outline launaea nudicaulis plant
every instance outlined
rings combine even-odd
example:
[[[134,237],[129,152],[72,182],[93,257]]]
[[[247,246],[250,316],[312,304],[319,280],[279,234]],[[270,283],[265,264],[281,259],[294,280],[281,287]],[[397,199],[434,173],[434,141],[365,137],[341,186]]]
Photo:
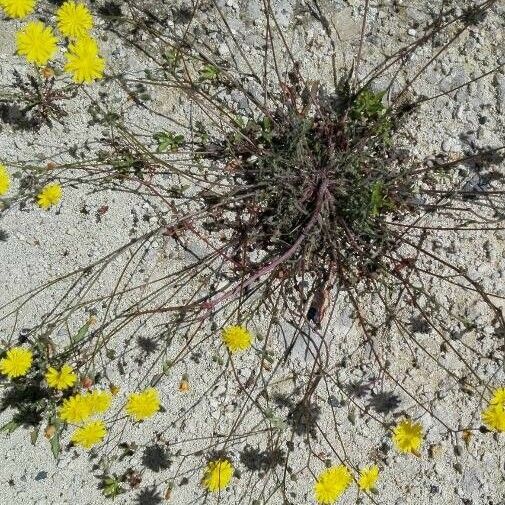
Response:
[[[270,2],[260,3],[266,25],[261,52],[247,54],[219,4],[211,0],[203,22],[226,35],[227,56],[191,28],[203,23],[198,7],[184,16],[185,29],[167,30],[164,20],[170,15],[128,2],[113,25],[117,35],[149,59],[144,78],[126,73],[116,80],[134,105],[154,118],[152,132],[117,116],[100,103],[93,103],[94,121],[109,130],[97,160],[60,167],[68,181],[131,194],[131,198],[148,203],[154,218],[126,244],[106,256],[3,306],[4,321],[13,322],[26,303],[60,283],[69,287],[61,300],[30,330],[30,343],[75,322],[76,314],[89,310],[97,312],[98,326],[59,352],[78,356],[95,369],[121,368],[143,328],[149,326],[149,365],[141,370],[141,382],[163,388],[166,376],[210,361],[219,374],[199,377],[207,386],[200,389],[202,402],[190,402],[176,414],[166,411],[166,434],[175,429],[181,448],[191,419],[199,416],[208,391],[222,391],[216,410],[218,430],[200,428],[194,458],[171,452],[171,465],[157,470],[169,473],[180,465],[189,471],[204,467],[218,448],[223,458],[248,461],[250,449],[282,455],[272,463],[246,464],[274,474],[253,492],[272,504],[295,485],[295,472],[315,468],[322,458],[358,465],[333,434],[356,429],[358,417],[367,416],[388,436],[394,417],[412,412],[431,417],[455,438],[462,427],[439,416],[431,405],[444,399],[438,384],[477,406],[499,368],[499,347],[505,328],[499,297],[467,271],[466,256],[455,255],[472,233],[482,237],[502,228],[503,212],[500,166],[502,146],[451,157],[434,151],[429,158],[416,155],[415,131],[428,120],[422,112],[432,101],[470,84],[424,96],[415,87],[433,65],[458,43],[458,36],[494,12],[495,0],[461,10],[449,6],[417,30],[421,35],[378,62],[368,60],[366,40],[368,1],[359,38],[351,48],[354,65],[339,69],[337,36],[319,2],[309,2],[303,15],[316,20],[328,39],[328,68],[319,82],[306,76],[304,59],[295,56]],[[239,323],[256,333],[252,349],[243,354],[253,362],[246,377],[240,375],[240,362],[219,347],[221,328]],[[134,92],[139,84],[151,92],[157,89],[181,97],[186,109],[177,120]],[[167,256],[174,250],[181,254],[169,258],[170,269],[159,268],[147,251],[153,243],[163,243]],[[301,365],[291,355],[298,340],[304,341],[311,358]],[[292,382],[283,402],[271,401],[281,380]],[[230,423],[223,420],[228,398],[220,388],[234,390]],[[501,67],[497,65],[470,80],[486,80]],[[468,310],[477,303],[483,316],[475,322]],[[293,438],[304,439],[303,449],[295,449]],[[376,440],[378,458],[382,457],[383,440]],[[422,64],[408,66],[421,52]],[[428,367],[434,377],[430,383],[423,374]],[[476,172],[481,183],[470,184]],[[480,426],[476,417],[469,427]],[[99,284],[108,277],[107,289]]]

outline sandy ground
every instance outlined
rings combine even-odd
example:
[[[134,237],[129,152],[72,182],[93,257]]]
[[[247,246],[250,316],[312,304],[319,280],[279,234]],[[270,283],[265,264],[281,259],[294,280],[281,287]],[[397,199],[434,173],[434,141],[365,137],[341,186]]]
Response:
[[[247,446],[237,434],[253,429],[261,419],[253,408],[238,429],[233,424],[245,404],[231,370],[206,357],[225,354],[211,338],[201,349],[171,370],[159,387],[166,412],[137,427],[121,419],[122,394],[146,383],[146,375],[159,372],[161,363],[138,347],[138,337],[150,337],[162,320],[145,318],[126,328],[114,341],[123,369],[107,369],[107,382],[122,385],[108,420],[117,420],[104,453],[121,454],[120,442],[137,443],[133,455],[114,463],[115,473],[130,467],[142,472],[142,483],[114,500],[121,505],[161,503],[168,487],[173,486],[170,503],[312,504],[313,474],[305,467],[307,447],[305,438],[280,429],[285,450],[291,452],[291,496],[269,496],[276,484],[272,474],[282,473],[283,466],[276,464],[270,473],[247,464]],[[400,411],[420,419],[427,433],[421,458],[396,455],[382,423],[347,404],[335,384],[321,386],[316,393],[322,410],[318,425],[357,468],[377,459],[383,468],[376,504],[505,505],[504,437],[476,432],[467,447],[460,436],[449,436],[443,423],[455,428],[478,425],[482,399],[462,394],[457,383],[418,351],[414,353],[421,366],[409,368],[410,350],[392,337],[385,348],[401,386],[385,382],[384,389],[393,389],[402,399]],[[0,305],[45,282],[94,261],[156,225],[157,208],[130,194],[83,187],[65,187],[64,198],[56,210],[42,211],[32,204],[15,205],[0,215],[0,228],[8,233],[8,239],[0,244]],[[497,73],[427,104],[404,127],[413,158],[442,153],[453,155],[504,144],[505,72]],[[106,501],[97,486],[99,471],[82,451],[67,446],[56,463],[43,436],[31,446],[27,429],[17,429],[12,435],[1,435],[0,496],[1,504],[100,504]],[[67,152],[74,148],[78,156],[93,152],[105,128],[90,124],[89,99],[82,93],[64,105],[69,115],[60,123],[34,131],[17,129],[6,121],[0,124],[0,160],[10,167],[20,162],[43,163],[73,159]],[[505,8],[500,1],[484,22],[466,31],[444,56],[419,78],[414,87],[415,95],[433,96],[454,88],[504,62]],[[417,37],[436,2],[417,0],[408,4],[393,2],[395,6],[373,5],[369,14],[362,74],[385,55]],[[504,231],[442,235],[432,238],[430,248],[455,249],[456,261],[491,292],[503,295]],[[328,64],[331,47],[319,23],[304,13],[301,4],[289,0],[275,3],[278,18],[296,58],[300,58],[309,78],[329,83],[332,72]],[[341,385],[375,373],[367,363],[368,350],[361,345],[362,337],[351,316],[345,295],[341,296],[328,333],[335,376]],[[198,485],[211,437],[232,435],[227,446],[241,477],[219,497],[206,497]],[[261,35],[265,27],[260,2],[227,1],[219,4],[255,65],[261,64]],[[358,46],[363,2],[339,0],[320,4],[339,34],[337,63],[348,65]],[[115,83],[108,81],[89,88],[90,97],[100,96],[125,117],[125,122],[152,133],[164,127],[163,119],[133,105]],[[148,65],[143,56],[108,31],[105,22],[99,19],[95,30],[110,65],[107,72],[137,75]],[[167,240],[157,238],[146,244],[139,279],[151,279],[189,260],[186,252]],[[452,305],[469,305],[465,315],[477,321],[486,338],[470,333],[464,342],[492,352],[499,344],[481,304],[434,282],[431,288]],[[10,86],[14,69],[25,74],[28,67],[14,53],[14,35],[21,22],[2,19],[0,35],[0,85]],[[265,371],[270,396],[288,394],[304,383],[305,371],[296,357],[278,369],[277,380],[270,382]],[[63,288],[57,286],[25,306],[15,328],[31,327],[55,303]],[[152,106],[183,122],[191,107],[177,96],[152,89]],[[200,15],[197,26],[225,57],[231,53],[220,30],[204,30],[217,15],[211,10]],[[397,79],[398,88],[438,50],[434,42],[412,57]],[[127,252],[116,257],[97,285],[97,292],[108,291],[129,257]],[[495,384],[505,384],[503,362],[476,363],[483,376]],[[165,469],[148,462],[149,447],[167,447],[171,462]],[[257,365],[254,354],[238,358],[239,377],[245,382]],[[328,446],[318,432],[311,439],[312,450],[328,457]],[[436,353],[440,343],[432,333],[419,333],[417,338]],[[373,503],[353,490],[348,491],[338,503]],[[444,365],[459,373],[465,370],[449,351],[441,357]],[[260,435],[248,437],[249,448],[265,449],[267,441]],[[435,417],[429,414],[407,396],[402,388],[414,392]],[[191,388],[187,394],[178,391],[182,374],[188,374]],[[178,29],[175,9],[168,9],[170,29]],[[12,320],[0,325],[0,337],[10,335]],[[284,353],[281,338],[272,349],[276,359]],[[55,6],[43,3],[40,10],[50,19]],[[184,344],[177,336],[169,352],[176,353]],[[275,415],[284,420],[288,411],[279,406]],[[10,420],[9,411],[0,414],[0,425]],[[316,461],[309,467],[317,473],[324,465]],[[460,10],[465,2],[453,1],[455,8]],[[97,303],[98,318],[104,311]],[[255,333],[263,331],[260,321]],[[202,331],[213,332],[208,324]]]

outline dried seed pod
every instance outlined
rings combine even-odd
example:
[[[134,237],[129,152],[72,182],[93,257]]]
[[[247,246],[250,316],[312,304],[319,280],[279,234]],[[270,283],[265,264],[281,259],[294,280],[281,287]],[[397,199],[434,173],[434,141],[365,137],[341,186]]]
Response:
[[[49,79],[53,77],[54,77],[55,73],[53,68],[49,66],[46,66],[41,69],[41,74],[45,79]]]
[[[189,382],[187,378],[188,377],[184,377],[184,375],[179,384],[179,391],[183,393],[189,392],[190,388]]]
[[[89,389],[93,386],[94,382],[89,376],[86,376],[82,378],[81,383],[82,387]]]
[[[50,439],[53,437],[56,431],[56,427],[54,425],[50,424],[46,426],[46,427],[44,430],[44,434],[45,438]]]
[[[327,286],[323,286],[315,292],[310,306],[307,313],[307,319],[315,324],[319,327],[321,326],[325,317],[327,311],[330,304],[330,297],[329,290]]]

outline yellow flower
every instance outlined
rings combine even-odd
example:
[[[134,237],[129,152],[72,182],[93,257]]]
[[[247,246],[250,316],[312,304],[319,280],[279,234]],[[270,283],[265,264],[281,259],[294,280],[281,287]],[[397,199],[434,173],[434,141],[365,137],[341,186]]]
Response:
[[[207,464],[202,481],[202,485],[210,492],[215,492],[224,489],[230,482],[234,472],[234,469],[231,463],[225,459],[221,459],[212,461]]]
[[[64,70],[72,74],[74,82],[79,83],[90,83],[97,79],[102,78],[105,65],[105,60],[99,56],[99,51],[98,46],[95,40],[87,36],[83,36],[73,43],[69,44],[69,49],[65,56],[67,61]]]
[[[66,389],[74,385],[77,379],[77,377],[70,365],[64,364],[59,371],[53,367],[48,367],[45,377],[47,382],[50,387],[60,390]]]
[[[375,488],[375,485],[379,475],[379,469],[377,465],[373,465],[368,467],[363,468],[360,472],[360,476],[358,481],[358,485],[360,489],[366,491],[370,491]]]
[[[490,404],[495,405],[502,404],[500,405],[505,406],[505,387],[501,387],[499,388],[498,388],[493,391],[493,395],[490,401]]]
[[[500,432],[505,432],[505,412],[503,404],[490,404],[487,409],[482,412],[482,419],[485,424],[489,429]]]
[[[92,414],[90,403],[86,397],[89,395],[76,394],[64,400],[62,405],[59,410],[59,415],[61,419],[67,422],[75,424],[81,423],[87,420]]]
[[[77,3],[71,0],[64,3],[57,11],[57,22],[58,28],[62,34],[70,38],[75,38],[86,35],[93,26],[93,19],[91,13],[85,5],[81,3]]]
[[[126,410],[127,414],[133,417],[136,422],[150,417],[156,413],[159,410],[160,404],[158,393],[156,389],[152,388],[149,388],[139,393],[133,393],[130,395],[126,404]]]
[[[96,390],[92,392],[85,395],[86,401],[87,401],[92,415],[104,413],[109,408],[111,403],[112,397],[111,393],[101,390]]]
[[[90,422],[81,427],[77,428],[72,435],[71,441],[87,449],[89,449],[98,443],[101,442],[107,433],[106,427],[103,421],[99,420]]]
[[[61,200],[62,194],[62,189],[60,183],[53,183],[45,185],[37,196],[37,202],[39,206],[44,209],[48,209],[50,207],[57,204]]]
[[[13,347],[7,351],[5,358],[0,359],[0,372],[10,378],[14,378],[26,375],[32,364],[32,352],[21,347]]]
[[[227,347],[231,352],[235,352],[248,349],[252,343],[252,335],[245,327],[241,326],[230,326],[223,329],[222,334],[222,338],[224,342]]]
[[[415,454],[417,454],[421,446],[423,434],[422,433],[422,425],[419,423],[414,423],[409,419],[400,422],[395,428],[393,432],[393,442],[398,451],[406,453],[409,452]]]
[[[5,195],[8,191],[10,187],[10,177],[8,172],[6,168],[3,164],[0,163],[0,196]]]
[[[12,18],[22,18],[34,11],[36,0],[0,0],[0,5],[8,16]]]
[[[17,52],[26,58],[28,62],[37,64],[41,66],[47,64],[50,59],[54,56],[57,48],[57,38],[55,37],[51,28],[46,26],[41,21],[33,21],[26,24],[26,26],[16,34],[16,40]]]
[[[314,493],[316,501],[320,504],[327,505],[334,503],[344,492],[349,486],[352,480],[349,470],[343,465],[338,465],[325,469],[317,478],[314,488]]]

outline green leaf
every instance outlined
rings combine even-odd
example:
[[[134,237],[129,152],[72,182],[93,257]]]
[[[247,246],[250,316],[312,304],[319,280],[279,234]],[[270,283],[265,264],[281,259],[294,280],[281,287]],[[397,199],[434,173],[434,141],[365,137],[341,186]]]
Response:
[[[278,430],[286,430],[288,427],[287,423],[284,420],[277,416],[274,416],[270,421],[273,428],[277,429]]]
[[[379,214],[383,206],[383,193],[382,195],[383,187],[383,183],[380,181],[375,181],[372,187],[371,194],[371,205],[370,216],[375,217]]]
[[[39,428],[35,428],[30,434],[30,438],[31,442],[32,445],[36,445],[36,442],[38,438],[39,432]]]
[[[167,151],[175,151],[184,145],[185,139],[182,134],[178,134],[174,132],[168,131],[161,131],[156,133],[152,136],[158,143],[157,152],[160,153]]]
[[[82,326],[81,327],[75,335],[70,337],[72,344],[75,344],[79,342],[84,339],[88,332],[92,322],[93,321],[89,320]]]
[[[199,73],[200,73],[200,80],[214,80],[218,77],[219,73],[219,69],[211,64],[208,64],[203,66]]]
[[[7,423],[0,428],[0,431],[4,431],[8,433],[12,433],[21,425],[19,421],[13,419]]]
[[[358,95],[352,106],[351,112],[353,117],[357,119],[362,116],[367,119],[377,118],[385,113],[385,109],[382,102],[385,92],[374,93],[372,90],[364,88]]]
[[[174,69],[178,67],[181,59],[181,55],[180,51],[173,49],[168,49],[163,55],[164,58],[170,66]]]
[[[350,422],[353,426],[356,424],[356,412],[354,408],[351,408],[349,412],[347,417]]]
[[[102,483],[102,488],[103,488],[102,492],[105,497],[113,499],[120,494],[125,492],[121,486],[119,478],[115,475],[105,477]]]
[[[162,368],[163,372],[165,375],[169,375],[173,364],[172,363],[172,362],[168,360],[164,362]]]
[[[266,407],[264,410],[264,414],[266,419],[272,419],[274,416],[274,412],[272,408],[270,407]]]
[[[58,429],[50,440],[50,444],[52,453],[55,459],[58,459],[59,455],[61,451],[60,438],[60,432]]]

